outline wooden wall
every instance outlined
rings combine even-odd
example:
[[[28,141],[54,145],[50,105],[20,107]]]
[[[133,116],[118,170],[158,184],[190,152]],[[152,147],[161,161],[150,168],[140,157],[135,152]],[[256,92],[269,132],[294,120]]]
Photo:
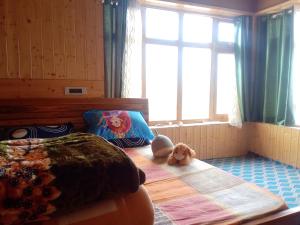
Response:
[[[164,0],[167,1],[175,1],[191,3],[196,4],[205,5],[220,8],[225,8],[227,9],[241,11],[254,13],[277,5],[280,4],[294,1],[296,0]]]
[[[243,11],[248,12],[253,12],[255,11],[256,1],[252,0],[178,0],[181,2],[185,2],[203,5],[206,5],[221,8],[227,8],[227,9]],[[164,1],[168,1],[170,0],[166,0]]]
[[[271,7],[284,3],[290,2],[292,0],[257,0],[256,2],[256,6],[255,10],[258,11],[266,9],[270,7]]]
[[[64,86],[87,86],[88,95],[83,97],[100,97],[104,94],[103,48],[102,4],[97,0],[0,0],[0,98],[51,97],[64,97]]]
[[[260,155],[294,166],[300,168],[300,128],[294,128],[269,124],[261,123],[250,123],[246,126],[248,131],[248,144],[247,142],[248,149]]]
[[[247,136],[246,129],[242,129],[236,128],[225,123],[223,124],[209,124],[189,125],[179,126],[157,127],[152,127],[152,130],[156,130],[160,134],[170,137],[173,143],[183,142],[191,146],[195,150],[197,154],[197,158],[201,159],[205,159],[227,157],[242,155],[247,152],[246,139]]]
[[[153,127],[152,130],[156,130],[159,134],[167,135],[174,143],[183,142],[195,149],[197,153],[197,158],[202,159],[229,157],[246,154],[249,150],[263,156],[300,168],[300,128],[294,128],[262,123],[246,123],[242,129],[236,128],[225,123],[223,124],[210,124],[158,127]]]

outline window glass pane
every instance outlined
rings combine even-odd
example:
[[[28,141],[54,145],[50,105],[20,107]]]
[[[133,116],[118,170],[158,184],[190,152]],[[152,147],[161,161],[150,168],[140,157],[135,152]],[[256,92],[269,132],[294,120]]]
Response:
[[[233,43],[234,41],[234,35],[235,31],[234,29],[234,25],[233,23],[223,22],[219,22],[218,27],[218,40],[221,42],[228,42]]]
[[[152,38],[168,40],[178,40],[179,17],[178,13],[164,10],[152,9],[147,8],[149,9],[146,9],[146,37],[148,38]]]
[[[150,121],[176,120],[177,114],[177,75],[178,53],[178,48],[173,46],[165,46],[161,45],[147,44],[146,47],[146,95],[149,100],[149,115]]]
[[[234,54],[224,53],[220,53],[222,54],[218,54],[217,63],[217,106],[216,113],[219,114],[227,114],[228,112],[229,102],[232,98],[232,96],[235,96],[233,92],[237,89],[232,86],[236,84],[235,73],[235,59]]]
[[[209,110],[210,88],[211,62],[211,50],[202,48],[191,48],[187,47],[183,49],[183,77],[182,104],[182,117],[184,120],[193,119],[204,119],[209,117]]]
[[[212,39],[212,18],[207,17],[194,14],[184,14],[183,21],[183,39],[185,42],[202,43],[211,43]]]

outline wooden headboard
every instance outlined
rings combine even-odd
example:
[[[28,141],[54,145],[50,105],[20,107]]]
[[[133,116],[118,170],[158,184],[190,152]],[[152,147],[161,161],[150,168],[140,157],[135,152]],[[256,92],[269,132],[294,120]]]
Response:
[[[133,110],[142,112],[147,123],[148,123],[148,99],[120,99],[98,98],[90,98],[88,99],[10,99],[0,100],[0,127],[8,126],[29,125],[51,125],[72,122],[78,131],[85,130],[85,124],[82,116],[83,112],[91,109],[114,110]]]

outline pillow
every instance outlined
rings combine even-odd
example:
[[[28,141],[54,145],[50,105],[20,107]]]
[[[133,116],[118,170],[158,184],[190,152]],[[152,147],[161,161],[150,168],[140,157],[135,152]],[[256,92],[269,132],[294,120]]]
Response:
[[[141,138],[122,138],[118,139],[109,139],[108,141],[117,146],[121,148],[126,148],[142,146],[148,145],[150,144],[150,140],[149,139]]]
[[[2,132],[1,138],[9,140],[17,139],[36,138],[50,138],[63,136],[72,133],[73,129],[74,128],[72,123],[68,123],[66,124],[57,125],[49,126],[24,126],[12,127],[4,128]]]
[[[136,111],[120,111],[116,110],[110,111],[95,110],[96,109],[85,112],[83,115],[88,127],[88,131],[104,138],[116,145],[123,148],[128,147],[136,147],[146,145],[155,137],[145,121],[141,113]]]

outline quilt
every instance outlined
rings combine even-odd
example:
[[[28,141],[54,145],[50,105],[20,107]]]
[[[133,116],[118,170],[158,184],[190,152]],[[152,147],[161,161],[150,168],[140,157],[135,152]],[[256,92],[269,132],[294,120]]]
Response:
[[[150,147],[141,148],[127,149],[126,152],[136,164],[140,168],[145,172],[146,176],[145,188],[146,188],[154,205],[155,211],[155,225],[180,225],[203,224],[238,224],[262,217],[266,215],[288,208],[283,200],[267,190],[247,182],[224,171],[195,158],[190,165],[184,166],[169,166],[164,159],[153,159],[152,152]]]

